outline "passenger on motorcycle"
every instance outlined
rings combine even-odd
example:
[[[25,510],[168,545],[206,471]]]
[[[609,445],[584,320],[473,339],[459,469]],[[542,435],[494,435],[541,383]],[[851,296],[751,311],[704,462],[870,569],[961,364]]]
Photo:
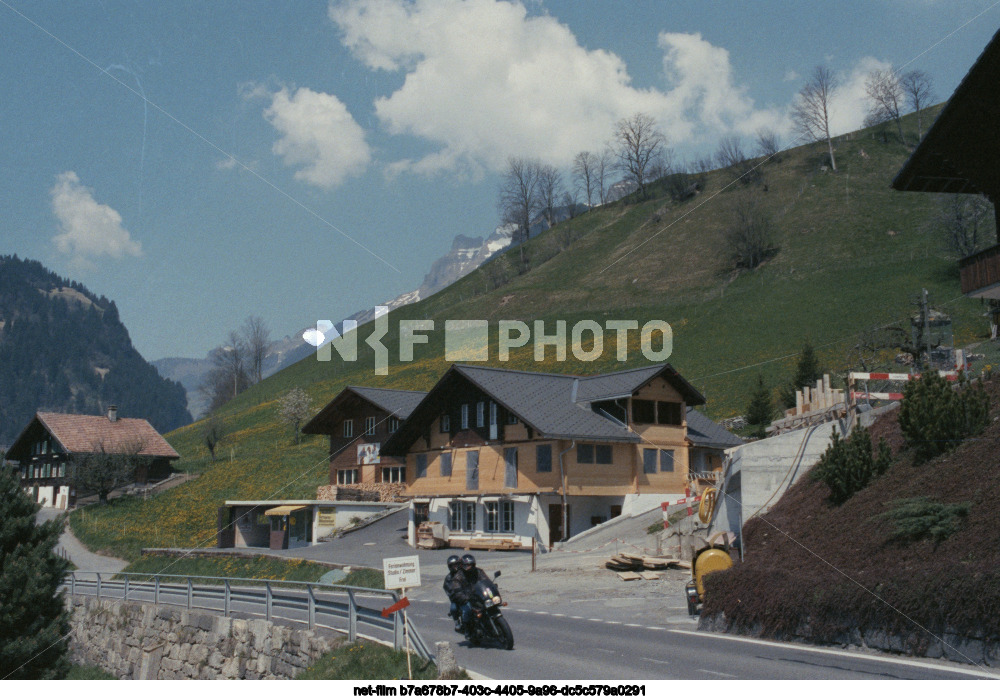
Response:
[[[462,632],[462,619],[459,615],[462,603],[468,604],[468,591],[463,592],[465,585],[465,579],[461,567],[461,558],[456,555],[450,555],[447,561],[447,565],[449,572],[445,577],[443,586],[450,602],[450,608],[449,615],[455,620],[455,632]]]

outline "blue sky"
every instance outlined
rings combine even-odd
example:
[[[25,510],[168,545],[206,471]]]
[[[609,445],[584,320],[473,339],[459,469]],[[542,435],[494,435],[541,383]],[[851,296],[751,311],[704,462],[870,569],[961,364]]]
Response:
[[[728,133],[748,137],[761,125],[776,128],[789,139],[786,111],[808,72],[823,62],[843,80],[833,120],[841,131],[861,125],[864,75],[874,67],[920,68],[932,76],[939,100],[947,98],[1000,24],[997,0],[871,0],[864,2],[603,2],[582,0],[512,3],[491,0],[222,2],[56,1],[0,0],[0,213],[0,252],[32,258],[116,301],[137,348],[146,357],[201,356],[251,313],[263,316],[276,336],[292,333],[322,318],[337,319],[415,288],[456,234],[487,236],[495,226],[498,173],[508,155],[537,156],[566,170],[575,152],[601,149],[617,119],[641,110],[657,117],[679,161],[707,154]]]

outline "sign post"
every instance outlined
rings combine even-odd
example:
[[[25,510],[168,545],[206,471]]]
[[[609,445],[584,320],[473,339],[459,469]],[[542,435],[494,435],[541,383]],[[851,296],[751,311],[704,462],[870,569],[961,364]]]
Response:
[[[404,635],[406,641],[408,676],[412,680],[411,652],[408,620],[406,609],[408,602],[406,595],[406,587],[417,587],[421,586],[419,556],[406,556],[408,557],[383,558],[383,571],[386,589],[400,589],[403,597],[400,603],[406,600],[406,605],[401,606],[403,615]]]

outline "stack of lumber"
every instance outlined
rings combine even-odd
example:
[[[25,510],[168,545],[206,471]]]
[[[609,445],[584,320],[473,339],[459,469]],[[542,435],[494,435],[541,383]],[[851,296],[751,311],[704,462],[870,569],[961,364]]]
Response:
[[[605,562],[605,567],[618,573],[619,577],[624,581],[637,580],[658,580],[658,576],[654,571],[676,568],[690,569],[690,564],[673,558],[621,553],[615,555]]]

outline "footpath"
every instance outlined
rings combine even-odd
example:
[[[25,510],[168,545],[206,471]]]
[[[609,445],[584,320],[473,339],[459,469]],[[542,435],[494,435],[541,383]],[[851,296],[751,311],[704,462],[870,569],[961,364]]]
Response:
[[[96,554],[87,549],[70,531],[68,524],[60,538],[59,545],[65,552],[67,556],[80,571],[95,571],[103,573],[118,573],[127,565],[126,561],[116,558]],[[65,513],[65,511],[53,508],[41,508],[36,517],[37,523],[52,520]]]

